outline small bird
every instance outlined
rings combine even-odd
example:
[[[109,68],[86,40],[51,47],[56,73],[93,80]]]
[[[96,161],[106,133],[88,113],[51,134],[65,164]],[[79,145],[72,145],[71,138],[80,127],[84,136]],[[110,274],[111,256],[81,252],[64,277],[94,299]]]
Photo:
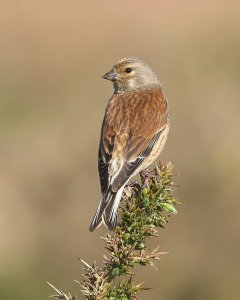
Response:
[[[167,138],[169,130],[169,121],[168,102],[157,76],[148,65],[138,58],[134,57],[130,57],[119,60],[111,70],[101,77],[113,82],[114,92],[107,105],[102,125],[98,157],[98,165],[101,187],[102,197],[89,229],[93,231],[103,222],[109,230],[114,230],[117,224],[118,208],[123,192],[124,188],[131,178],[139,172],[148,167],[159,155],[163,148]]]

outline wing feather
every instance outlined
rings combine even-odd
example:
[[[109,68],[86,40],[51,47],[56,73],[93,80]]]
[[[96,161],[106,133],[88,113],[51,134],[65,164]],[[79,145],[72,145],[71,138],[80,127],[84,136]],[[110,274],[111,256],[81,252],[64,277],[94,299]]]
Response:
[[[151,139],[147,140],[144,141],[144,148],[141,148],[141,152],[140,150],[137,155],[134,152],[134,161],[131,157],[129,160],[125,161],[118,175],[115,179],[112,185],[112,190],[114,191],[118,191],[128,180],[133,174],[144,162],[151,152],[154,146],[157,142],[159,139],[161,135],[162,129]],[[129,157],[129,153],[127,149],[126,150],[126,156]]]
[[[167,100],[162,90],[159,88],[154,90],[149,90],[131,93],[115,94],[111,98],[107,107],[103,123],[99,148],[98,166],[102,193],[104,194],[108,192],[109,188],[115,193],[124,185],[150,154],[154,146],[158,141],[161,135],[165,129],[168,122]]]

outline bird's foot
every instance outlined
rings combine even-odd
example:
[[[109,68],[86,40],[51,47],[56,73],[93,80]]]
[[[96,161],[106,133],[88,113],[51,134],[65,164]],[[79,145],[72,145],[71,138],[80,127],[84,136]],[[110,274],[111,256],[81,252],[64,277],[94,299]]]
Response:
[[[140,188],[141,190],[141,184],[137,181],[135,181],[133,182],[128,185],[127,186],[127,187],[139,190]]]
[[[143,187],[147,187],[150,180],[153,179],[158,178],[158,176],[155,171],[150,171],[146,169],[144,171],[143,169],[140,173],[140,176]]]

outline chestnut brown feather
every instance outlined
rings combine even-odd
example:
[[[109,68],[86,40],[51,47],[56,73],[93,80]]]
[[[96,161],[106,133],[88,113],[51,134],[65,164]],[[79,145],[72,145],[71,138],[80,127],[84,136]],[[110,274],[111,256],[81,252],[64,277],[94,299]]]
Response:
[[[117,223],[117,210],[123,189],[131,177],[141,170],[145,168],[155,160],[160,153],[165,143],[169,129],[169,117],[167,100],[165,95],[156,76],[146,64],[136,58],[130,58],[119,61],[113,68],[112,71],[108,72],[104,78],[114,80],[115,92],[111,98],[107,106],[103,122],[99,148],[99,163],[98,165],[100,178],[101,188],[103,196],[95,216],[91,225],[90,230],[94,230],[100,223],[102,219],[110,230],[114,229]],[[124,71],[127,66],[131,66],[135,72],[133,75],[128,74],[124,75]]]

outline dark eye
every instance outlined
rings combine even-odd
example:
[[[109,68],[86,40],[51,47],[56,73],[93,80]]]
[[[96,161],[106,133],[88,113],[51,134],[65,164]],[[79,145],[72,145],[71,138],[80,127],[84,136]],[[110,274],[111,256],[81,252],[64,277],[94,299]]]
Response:
[[[132,68],[126,68],[125,72],[127,73],[131,73],[132,72]]]

